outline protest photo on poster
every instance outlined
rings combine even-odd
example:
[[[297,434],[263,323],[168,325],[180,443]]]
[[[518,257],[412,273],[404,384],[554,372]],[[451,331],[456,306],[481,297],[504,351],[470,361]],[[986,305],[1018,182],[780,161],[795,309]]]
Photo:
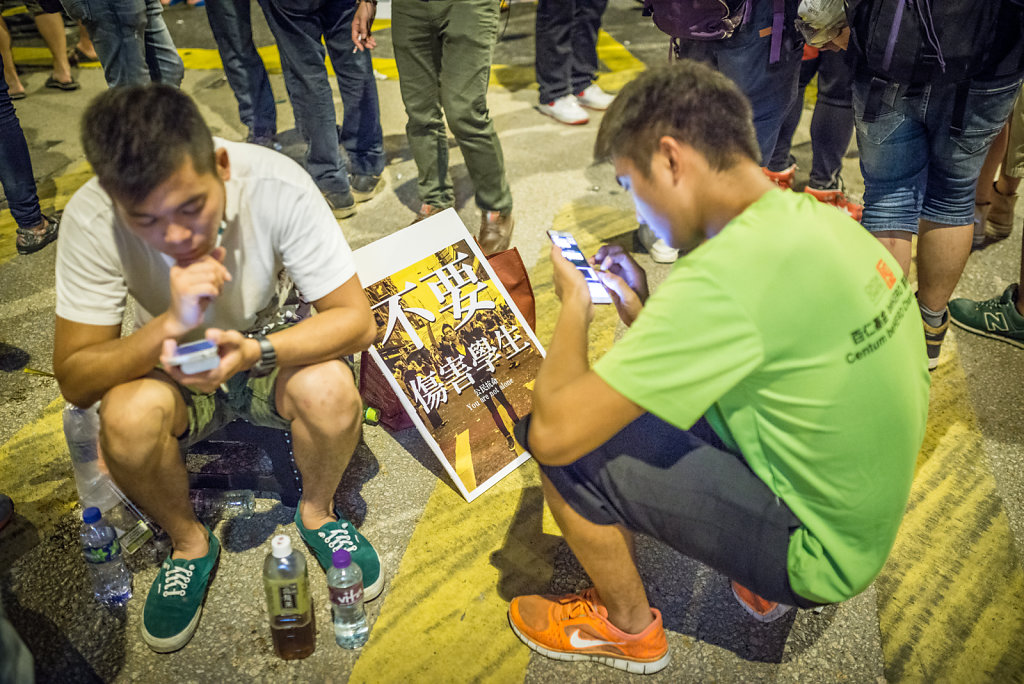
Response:
[[[357,269],[378,325],[378,335],[370,354],[389,381],[416,426],[469,502],[529,457],[512,435],[513,426],[530,411],[533,383],[543,355],[543,349],[456,213],[451,209],[355,251]]]

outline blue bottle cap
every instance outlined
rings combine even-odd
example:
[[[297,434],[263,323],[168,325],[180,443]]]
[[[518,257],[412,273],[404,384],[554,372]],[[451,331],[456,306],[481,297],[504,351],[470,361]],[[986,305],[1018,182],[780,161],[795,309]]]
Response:
[[[335,550],[332,555],[333,567],[338,568],[343,568],[348,567],[351,563],[351,557],[350,552],[344,549]]]
[[[90,524],[97,522],[101,519],[101,511],[96,507],[87,507],[83,513],[83,522]]]

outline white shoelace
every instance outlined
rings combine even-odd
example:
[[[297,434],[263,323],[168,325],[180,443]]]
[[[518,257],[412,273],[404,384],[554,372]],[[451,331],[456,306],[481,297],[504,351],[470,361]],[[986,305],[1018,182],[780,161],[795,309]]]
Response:
[[[319,535],[333,552],[340,549],[344,549],[351,552],[356,551],[358,547],[348,529],[348,525],[343,523],[340,529],[334,530],[328,533],[318,532]]]
[[[173,596],[184,596],[190,581],[193,574],[194,565],[190,565],[189,568],[178,566],[172,566],[165,574],[165,580],[162,593],[164,597]]]

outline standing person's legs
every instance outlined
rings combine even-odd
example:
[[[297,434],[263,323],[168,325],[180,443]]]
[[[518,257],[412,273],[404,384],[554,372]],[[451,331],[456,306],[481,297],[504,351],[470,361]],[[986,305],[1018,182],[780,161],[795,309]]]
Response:
[[[548,104],[559,98],[578,91],[573,91],[571,81],[574,59],[573,50],[574,16],[577,5],[582,4],[587,0],[539,0],[536,13],[535,68],[539,89],[538,98],[541,105]]]
[[[418,171],[418,193],[420,201],[428,207],[441,209],[454,205],[454,193],[448,166],[449,160],[447,132],[441,109],[441,71],[442,39],[438,21],[435,15],[437,2],[423,2],[419,0],[394,0],[392,4],[392,36],[397,67],[400,75],[399,85],[408,120],[406,129],[409,146]]]
[[[350,172],[353,177],[360,176],[379,177],[386,165],[376,80],[373,70],[371,51],[367,50],[354,52],[351,36],[351,28],[356,6],[345,3],[329,3],[321,9],[325,43],[333,65],[343,106],[343,118],[338,141],[347,152]]]
[[[987,195],[992,204],[984,234],[988,239],[997,240],[1005,239],[1012,231],[1019,183],[1024,174],[1024,95],[1019,93],[1013,109],[1004,131],[1006,137],[1001,172],[995,182],[990,185],[986,184]],[[979,193],[983,190],[979,180]],[[999,143],[993,143],[993,148]],[[983,181],[985,171],[983,166]]]
[[[62,13],[40,13],[33,17],[37,29],[47,46],[53,57],[52,78],[60,84],[67,86],[74,84],[67,52],[67,46],[65,28]]]
[[[276,134],[276,109],[274,97],[264,64],[253,42],[252,33],[250,0],[206,0],[207,17],[222,59],[225,75],[238,103],[239,119],[250,129],[250,138],[270,138]]]
[[[355,202],[343,202],[350,189],[346,164],[339,151],[336,118],[332,94],[324,61],[326,50],[321,40],[324,30],[316,13],[308,14],[290,11],[276,0],[262,0],[261,4],[280,51],[284,75],[298,129],[307,143],[306,168],[318,186],[328,197],[335,209],[352,208]]]
[[[146,0],[146,22],[143,37],[146,64],[152,81],[179,87],[184,77],[184,66],[163,17],[163,7],[159,0]]]
[[[4,63],[3,76],[11,97],[18,99],[25,96],[25,87],[21,82],[17,72],[13,57],[11,35],[8,27],[1,16],[0,19],[0,58]]]
[[[460,148],[475,189],[476,202],[481,211],[511,212],[512,198],[505,172],[502,148],[487,107],[487,94],[493,50],[497,35],[499,6],[491,0],[444,0],[436,4],[445,6],[447,25],[443,35],[443,48],[441,58],[441,101],[447,121]]]
[[[595,81],[598,68],[597,43],[603,14],[608,4],[608,0],[576,0],[571,35],[572,52],[570,81],[572,94],[580,94]]]
[[[87,28],[100,61],[109,87],[125,85],[143,85],[150,82],[144,42],[147,21],[146,14],[146,0],[62,0],[70,16],[82,22]]]
[[[12,215],[17,225],[16,247],[20,254],[28,254],[37,251],[56,238],[58,229],[56,221],[43,215],[39,203],[27,141],[8,94],[8,85],[0,80],[0,180]],[[6,64],[0,55],[0,70]]]
[[[854,118],[851,93],[852,72],[847,52],[822,51],[819,56],[818,75],[818,96],[812,118],[810,131],[813,154],[809,185],[816,189],[838,189],[842,167],[842,160],[850,143],[854,129]]]
[[[791,167],[796,167],[791,154],[792,139],[798,126],[804,107],[804,94],[807,85],[818,71],[819,57],[809,59],[802,59],[801,64],[797,93],[780,127],[779,135],[774,149],[766,165],[767,170],[775,174],[784,174],[789,175]],[[791,168],[794,173],[796,168]],[[769,176],[777,181],[774,176]]]

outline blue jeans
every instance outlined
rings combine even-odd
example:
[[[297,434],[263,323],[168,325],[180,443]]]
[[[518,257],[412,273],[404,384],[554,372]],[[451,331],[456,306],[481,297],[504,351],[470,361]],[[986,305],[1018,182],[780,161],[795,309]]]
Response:
[[[297,127],[307,143],[306,168],[322,191],[345,192],[349,191],[348,164],[354,175],[380,175],[386,163],[379,113],[378,94],[369,51],[353,52],[351,27],[356,5],[355,0],[259,0],[278,45],[287,89],[291,99]],[[325,53],[330,55],[343,105],[343,124],[337,128],[333,98],[324,62]],[[348,165],[339,151],[339,143],[346,149]]]
[[[179,87],[184,75],[184,67],[162,16],[163,9],[160,0],[61,0],[70,16],[81,21],[89,32],[104,70],[106,81],[110,87],[125,85],[143,85],[150,82],[159,82]]]
[[[277,129],[276,112],[274,97],[264,64],[252,40],[252,32],[250,0],[206,0],[206,14],[222,60],[225,75],[238,103],[239,117],[255,136],[269,136],[275,134]]]
[[[773,0],[749,0],[752,4],[751,16],[745,20],[730,38],[712,41],[681,40],[681,57],[706,62],[735,82],[750,102],[753,110],[753,122],[761,155],[761,166],[767,166],[775,148],[783,122],[797,93],[803,42],[796,30],[792,28],[792,19],[795,15],[795,2],[786,0],[786,23],[780,61],[769,65],[771,35],[761,35],[762,31],[771,28],[773,23]]]
[[[38,226],[43,220],[37,195],[29,151],[26,140],[8,93],[8,87],[4,79],[0,77],[0,179],[11,213],[19,227],[25,228]],[[0,55],[0,74],[3,69],[3,61]]]
[[[862,225],[870,231],[902,231],[917,233],[919,218],[947,226],[962,226],[973,223],[975,187],[989,147],[1006,122],[1020,87],[1021,75],[988,81],[974,80],[967,91],[961,131],[952,131],[953,113],[958,102],[956,85],[927,85],[909,93],[906,86],[893,87],[892,93],[880,104],[875,121],[865,121],[865,106],[869,93],[869,82],[860,78],[854,79],[853,96],[857,138],[865,189]]]

